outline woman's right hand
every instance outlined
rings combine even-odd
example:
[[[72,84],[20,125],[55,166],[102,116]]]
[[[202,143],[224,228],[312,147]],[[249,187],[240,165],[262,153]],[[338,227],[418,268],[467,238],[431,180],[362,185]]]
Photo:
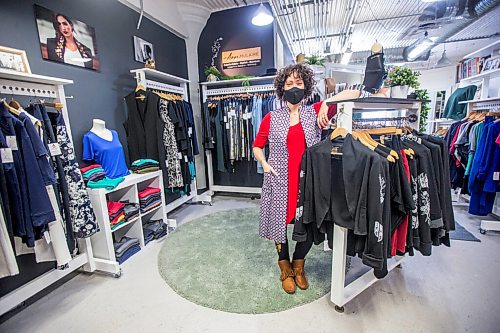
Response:
[[[277,173],[271,165],[264,161],[264,162],[261,163],[264,171],[266,173],[271,173],[275,176],[279,175]]]

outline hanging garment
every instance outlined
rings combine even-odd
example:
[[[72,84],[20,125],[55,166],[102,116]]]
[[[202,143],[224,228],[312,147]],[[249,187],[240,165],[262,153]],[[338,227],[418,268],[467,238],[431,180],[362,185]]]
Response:
[[[13,249],[13,244],[10,239],[7,229],[5,221],[5,217],[3,209],[4,205],[3,199],[0,195],[0,278],[11,276],[19,274],[19,270]]]
[[[160,105],[159,109],[160,113],[160,117],[163,122],[163,136],[162,134],[166,159],[167,174],[163,176],[166,177],[168,181],[168,187],[172,188],[177,187],[181,187],[184,185],[182,175],[178,149],[175,134],[175,129],[171,119],[170,119],[168,111],[168,101],[164,99],[160,99]]]
[[[111,130],[113,140],[109,141],[90,131],[83,135],[83,160],[94,161],[101,165],[106,173],[106,176],[110,178],[116,178],[123,177],[129,174],[129,171],[126,164],[123,148],[120,142],[117,131]]]
[[[278,174],[277,176],[267,173],[264,174],[264,180],[262,188],[259,234],[262,238],[269,239],[279,243],[284,243],[286,239],[287,209],[288,197],[288,163],[289,155],[287,145],[287,138],[290,125],[290,111],[288,107],[284,107],[273,112],[270,117],[269,143],[270,149],[270,154],[268,162]],[[301,125],[304,131],[306,144],[308,148],[320,141],[321,132],[316,123],[317,119],[315,109],[301,104],[299,111]]]
[[[100,230],[97,223],[93,208],[90,201],[76,158],[73,146],[66,129],[66,126],[62,114],[59,114],[57,120],[57,140],[61,148],[62,153],[61,158],[62,158],[65,177],[68,186],[70,201],[70,210],[73,229],[78,238],[90,237]]]
[[[467,112],[467,104],[458,104],[462,101],[472,100],[477,90],[477,85],[469,85],[469,86],[458,88],[451,94],[448,100],[443,113],[443,118],[460,119],[464,118]]]

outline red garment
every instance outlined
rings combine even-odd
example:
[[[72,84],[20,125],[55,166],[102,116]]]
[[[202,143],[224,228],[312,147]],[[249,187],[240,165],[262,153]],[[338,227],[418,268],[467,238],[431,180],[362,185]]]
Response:
[[[109,201],[107,203],[108,215],[110,215],[110,216],[115,214],[120,210],[122,210],[125,206],[125,204],[124,203]]]
[[[140,199],[145,198],[152,194],[159,193],[160,191],[160,189],[158,188],[147,187],[146,189],[140,192],[139,193],[139,197]]]
[[[125,213],[122,212],[122,213],[118,215],[113,219],[110,222],[111,225],[114,225],[124,220],[125,218]]]
[[[289,131],[287,137],[287,144],[289,157],[288,164],[288,197],[287,220],[288,225],[294,218],[297,204],[300,168],[302,156],[306,148],[305,134],[300,122],[293,126],[289,127]],[[270,127],[270,112],[262,120],[258,132],[254,141],[253,147],[264,148],[268,139]],[[317,114],[319,112],[322,102],[318,102],[313,105]],[[336,112],[336,105],[329,106],[328,114]]]
[[[97,168],[102,168],[102,166],[98,164],[93,164],[91,165],[90,165],[86,167],[80,168],[80,170],[82,174],[90,170]]]
[[[397,227],[392,236],[391,243],[392,244],[391,249],[391,255],[394,256],[398,253],[404,254],[406,250],[406,241],[408,229],[409,218],[409,214],[407,214],[403,219],[402,223]],[[402,149],[401,151],[401,157],[404,167],[406,178],[409,183],[410,181],[410,172],[408,160],[406,155]]]
[[[496,139],[495,141],[499,146],[500,144],[500,134],[499,134]]]

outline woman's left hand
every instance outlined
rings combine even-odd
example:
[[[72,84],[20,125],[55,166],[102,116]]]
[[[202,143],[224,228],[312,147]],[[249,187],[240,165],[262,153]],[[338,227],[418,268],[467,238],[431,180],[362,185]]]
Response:
[[[327,126],[329,122],[328,115],[328,106],[325,100],[321,105],[321,107],[318,113],[317,118],[317,123],[319,127],[319,128],[323,129]]]

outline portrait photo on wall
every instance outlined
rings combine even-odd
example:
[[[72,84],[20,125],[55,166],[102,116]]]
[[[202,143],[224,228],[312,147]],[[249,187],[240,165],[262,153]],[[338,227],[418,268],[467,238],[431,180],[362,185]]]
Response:
[[[135,60],[139,62],[146,63],[147,60],[155,60],[154,55],[154,53],[153,44],[142,39],[136,36],[134,36],[134,46]]]
[[[56,12],[38,5],[34,5],[40,44],[43,59],[95,70],[100,71],[100,64],[97,52],[95,29],[87,24],[67,16],[63,13]]]

